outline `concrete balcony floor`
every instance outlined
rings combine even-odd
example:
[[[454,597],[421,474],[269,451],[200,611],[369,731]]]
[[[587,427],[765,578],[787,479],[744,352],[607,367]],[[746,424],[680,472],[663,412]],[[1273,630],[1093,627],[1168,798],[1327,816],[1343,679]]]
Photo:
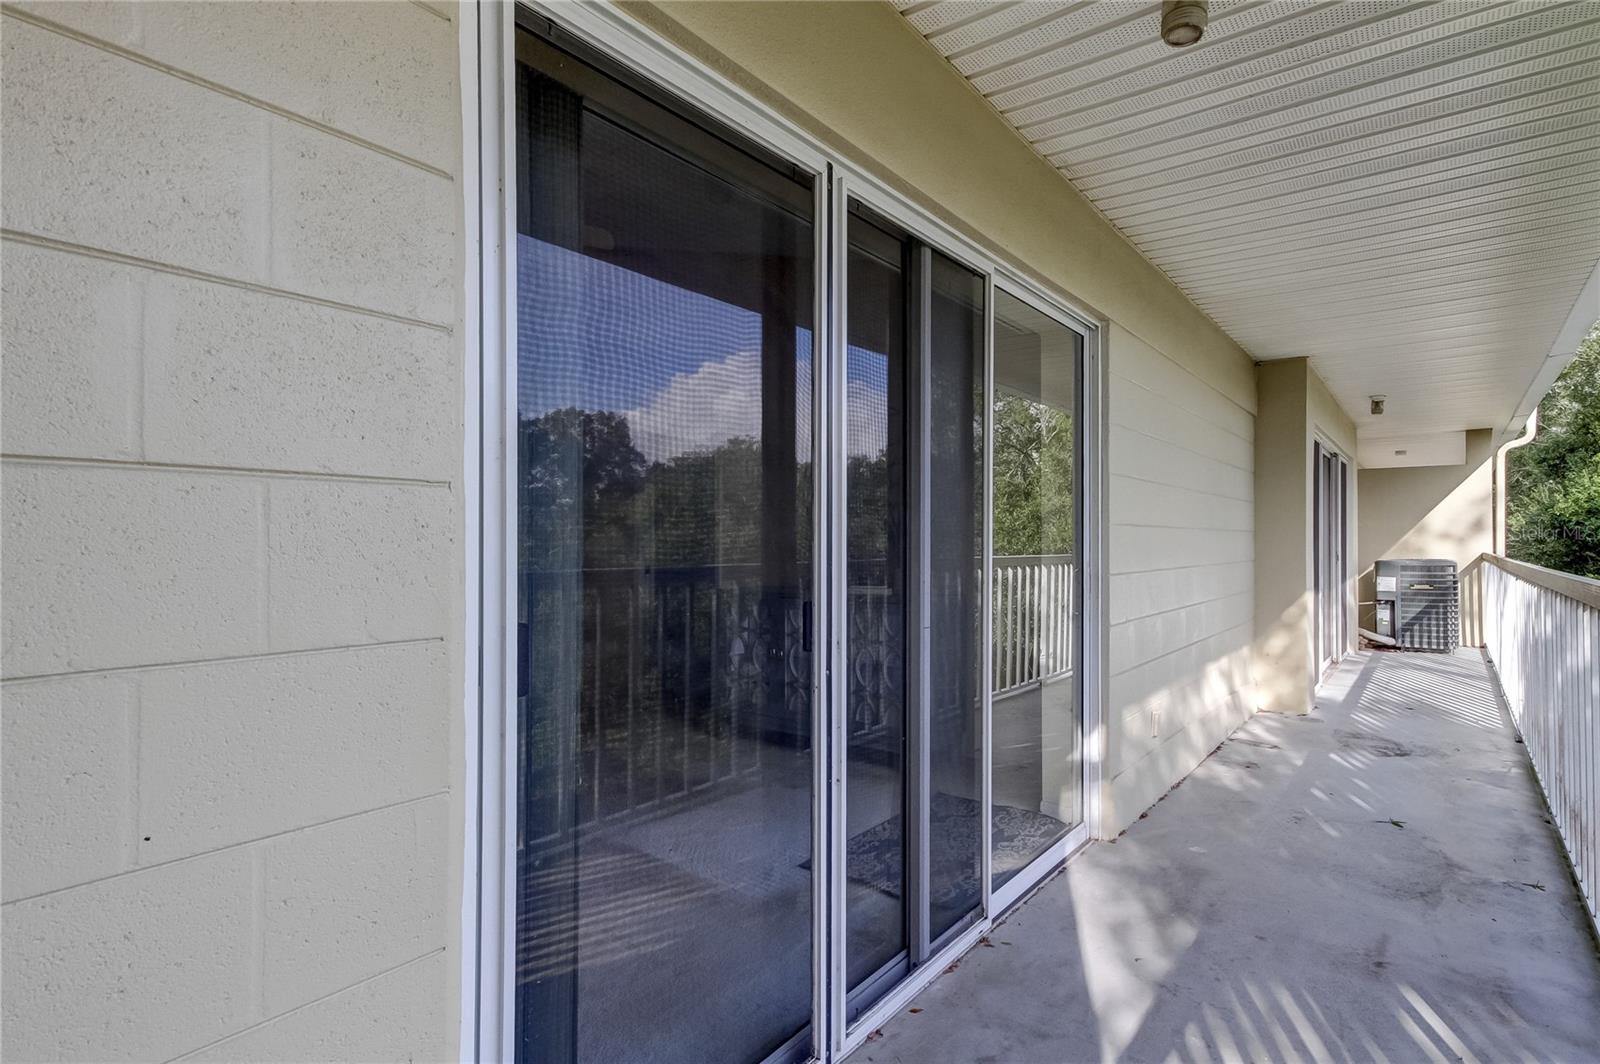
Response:
[[[1480,654],[1462,649],[1452,656],[1386,653],[1354,654],[1326,684],[1315,713],[1305,717],[1258,714],[1114,844],[1098,843],[1081,853],[972,951],[851,1057],[853,1064],[1289,1061],[1600,1061],[1600,957],[1532,773]]]

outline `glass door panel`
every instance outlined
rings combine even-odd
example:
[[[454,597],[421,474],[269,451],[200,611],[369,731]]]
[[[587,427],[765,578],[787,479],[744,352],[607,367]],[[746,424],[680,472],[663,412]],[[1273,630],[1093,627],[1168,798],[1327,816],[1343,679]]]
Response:
[[[982,900],[982,654],[983,463],[985,352],[984,278],[936,252],[928,251],[929,322],[927,359],[926,506],[929,540],[926,592],[929,805],[928,868],[929,939],[935,942],[980,908]]]
[[[670,111],[596,67],[523,30],[517,44],[517,587],[519,622],[516,1049],[519,1062],[646,1061],[763,1060],[810,1024],[813,989],[811,607],[813,196],[810,182],[740,146],[736,135]]]
[[[908,273],[903,242],[858,214],[849,217],[846,379],[847,558],[846,647],[846,818],[845,877],[847,986],[863,989],[876,973],[885,973],[876,982],[892,982],[896,966],[903,972],[908,954],[906,778],[907,454],[906,422]],[[870,992],[856,995],[861,1009],[876,995]]]
[[[981,622],[984,333],[984,280],[876,215],[854,204],[848,219],[846,392],[848,585],[845,891],[847,1014],[852,1020],[934,951],[940,939],[979,914],[982,900]]]
[[[993,886],[999,888],[1068,833],[1082,818],[1083,757],[1080,670],[1076,667],[1080,594],[1079,447],[1082,341],[1080,334],[1003,290],[996,290],[994,319],[993,502],[992,740],[993,744],[991,834]]]

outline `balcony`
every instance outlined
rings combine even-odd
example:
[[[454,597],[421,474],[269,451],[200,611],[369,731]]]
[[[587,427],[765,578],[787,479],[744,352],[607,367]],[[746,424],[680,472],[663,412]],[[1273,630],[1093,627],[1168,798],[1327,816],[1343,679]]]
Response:
[[[1581,876],[1593,856],[1597,697],[1594,583],[1486,558],[1483,601],[1492,670],[1476,648],[1445,655],[1362,652],[1349,656],[1322,687],[1311,715],[1260,714],[1247,723],[1121,837],[1081,853],[851,1058],[862,1062],[1162,1060],[1589,1060],[1600,1045],[1600,956],[1562,837]]]

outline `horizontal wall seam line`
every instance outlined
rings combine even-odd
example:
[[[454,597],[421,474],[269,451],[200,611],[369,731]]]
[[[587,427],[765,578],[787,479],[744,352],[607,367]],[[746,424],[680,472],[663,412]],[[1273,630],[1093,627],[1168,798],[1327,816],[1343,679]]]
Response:
[[[259,467],[214,466],[200,464],[41,455],[0,451],[0,459],[11,462],[34,464],[85,466],[228,476],[263,477],[275,479],[316,480],[424,487],[453,488],[451,481],[359,474],[351,474]]]
[[[0,688],[18,684],[114,674],[134,673],[259,661],[269,661],[287,658],[416,645],[441,644],[446,640],[442,635],[407,639],[317,647],[165,662],[148,663],[136,665],[107,667],[0,678]]]
[[[449,15],[442,11],[421,0],[410,0],[414,5],[424,11],[448,23],[454,21]]]
[[[124,870],[81,882],[40,892],[6,901],[0,908],[8,908],[20,904],[90,887],[113,880],[125,878],[204,859],[223,853],[266,844],[285,837],[352,820],[434,800],[450,794],[449,788],[433,792],[291,828],[269,834],[150,864]]]
[[[1183,565],[1155,567],[1139,569],[1111,569],[1107,575],[1112,578],[1130,576],[1152,573],[1171,572],[1180,570],[1213,566],[1242,565],[1254,565],[1254,554],[1247,558],[1208,562],[1191,562]]]
[[[1197,450],[1184,444],[1152,434],[1136,427],[1120,423],[1112,419],[1112,425],[1152,441],[1157,442],[1241,473],[1254,476],[1253,468],[1243,467]]]
[[[1196,562],[1165,571],[1178,571],[1182,569],[1202,570],[1211,569],[1242,569],[1250,567],[1252,563],[1248,561],[1238,561],[1236,562]]]
[[[1213,603],[1224,602],[1231,599],[1249,596],[1253,597],[1253,587],[1226,594],[1197,599],[1180,605],[1108,622],[1108,631],[1144,620],[1176,613]]]
[[[1119,382],[1138,389],[1160,402],[1171,406],[1244,443],[1253,446],[1253,437],[1247,437],[1235,431],[1208,413],[1196,409],[1151,387],[1137,379],[1122,373],[1116,373],[1116,377]],[[1241,410],[1236,404],[1228,403],[1235,410]],[[1254,415],[1248,415],[1251,419],[1253,425]]]
[[[1120,320],[1108,319],[1109,327],[1125,331],[1142,343],[1179,373],[1253,419],[1258,415],[1255,408],[1244,404],[1191,367],[1170,356],[1157,342],[1149,338],[1138,328]],[[1250,368],[1253,376],[1254,358],[1243,345],[1214,318],[1200,307],[1186,289],[1182,288],[1164,268],[1159,266],[1128,232],[1111,221],[1102,211],[1098,215],[1138,252],[1140,258],[1151,265],[1190,304],[1200,311],[1226,341],[1234,346]],[[1121,371],[1115,343],[1108,328],[1105,333],[1106,368],[1108,375],[1137,383]]]
[[[1212,490],[1197,489],[1188,484],[1171,482],[1127,473],[1113,472],[1111,475],[1113,480],[1124,479],[1168,489],[1190,491],[1217,500],[1226,500],[1250,505],[1254,505],[1254,498],[1237,496]]]
[[[1149,658],[1143,659],[1124,669],[1109,673],[1109,679],[1125,676],[1138,670],[1194,648],[1216,639],[1241,631],[1248,630],[1251,624],[1247,621],[1210,633],[1200,638]],[[1235,652],[1249,650],[1249,641],[1248,637],[1243,644],[1225,653],[1222,657]]]
[[[427,329],[450,335],[455,331],[452,326],[268,285],[176,265],[24,231],[5,228],[0,230],[0,238],[67,253],[71,253],[201,281],[283,298]]]
[[[1254,496],[1247,498],[1234,496],[1215,491],[1198,489],[1190,485],[1177,485],[1162,481],[1127,473],[1114,472],[1110,475],[1115,479],[1123,479],[1164,488],[1175,488],[1214,498],[1254,505]]]
[[[277,1021],[415,965],[446,952],[448,946],[441,946],[340,988],[207,1043],[167,1059],[167,1064],[173,1064],[248,1034]]]
[[[1124,420],[1119,416],[1115,416],[1110,419],[1111,425],[1131,431],[1205,459],[1221,463],[1248,473],[1253,473],[1253,469],[1235,464],[1206,451],[1196,449],[1196,447],[1171,437],[1155,435],[1140,426],[1149,422]],[[1254,441],[1231,432],[1217,425],[1210,425],[1253,452]],[[1171,405],[1178,411],[1199,418],[1194,413],[1167,401]],[[1150,393],[1159,397],[1158,393]]]
[[[8,5],[3,9],[4,14],[23,22],[176,78],[382,155],[453,183],[454,175],[448,171],[372,141],[234,89],[201,76],[167,64],[122,46],[86,34],[28,12],[16,10]]]
[[[1240,527],[1230,526],[1198,525],[1191,523],[1177,523],[1167,524],[1145,521],[1118,521],[1113,519],[1109,525],[1115,529],[1148,529],[1173,530],[1194,533],[1254,533],[1253,526]]]

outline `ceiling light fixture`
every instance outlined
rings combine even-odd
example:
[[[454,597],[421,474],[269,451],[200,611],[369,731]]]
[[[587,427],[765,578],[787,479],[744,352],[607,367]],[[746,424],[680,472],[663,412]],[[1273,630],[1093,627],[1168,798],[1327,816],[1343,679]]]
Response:
[[[1165,0],[1162,7],[1161,26],[1161,37],[1171,47],[1185,47],[1198,42],[1204,33],[1208,20],[1208,0]]]
[[[1370,413],[1375,416],[1382,415],[1384,411],[1387,395],[1377,394],[1369,396],[1370,406]]]

